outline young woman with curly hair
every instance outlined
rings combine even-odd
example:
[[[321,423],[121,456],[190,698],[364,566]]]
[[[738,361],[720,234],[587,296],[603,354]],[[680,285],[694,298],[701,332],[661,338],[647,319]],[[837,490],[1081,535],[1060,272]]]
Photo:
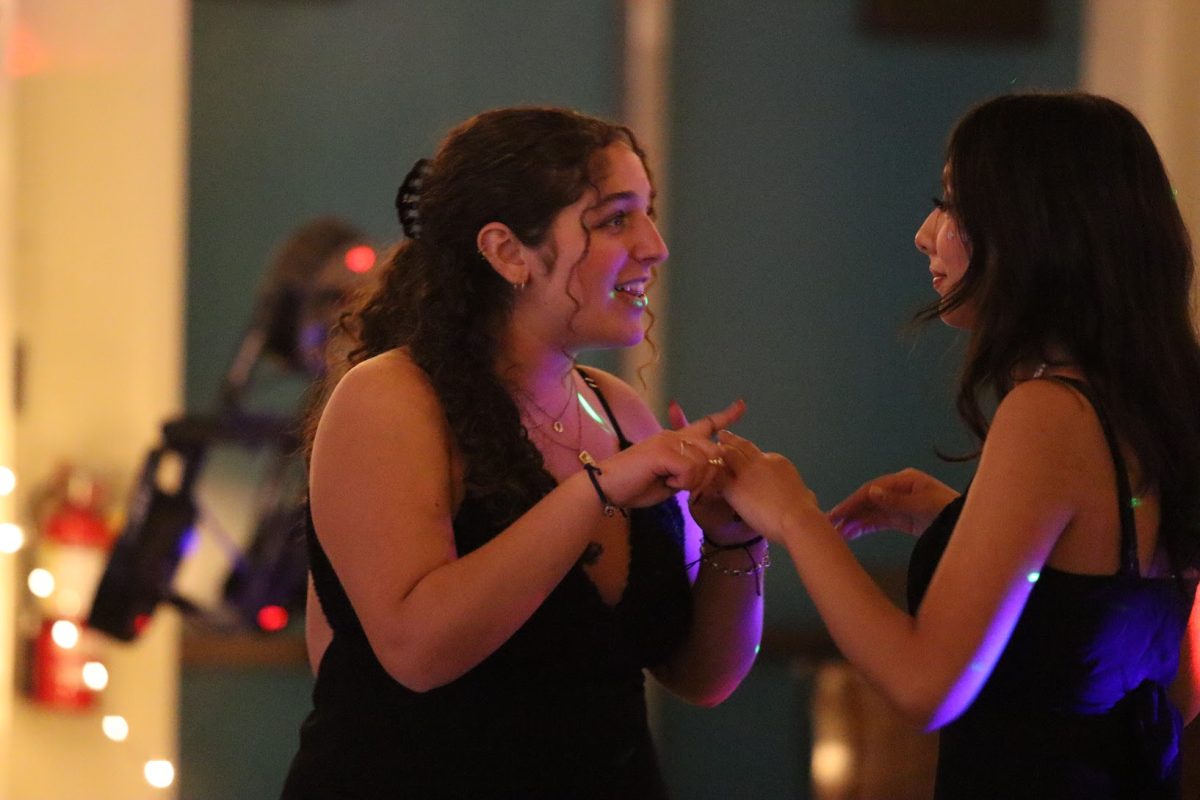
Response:
[[[685,502],[703,494],[724,467],[712,435],[741,416],[742,403],[665,432],[634,390],[614,376],[574,363],[580,350],[631,346],[641,341],[648,323],[646,288],[668,253],[654,223],[654,189],[636,140],[626,128],[559,108],[511,108],[486,112],[456,127],[430,162],[419,162],[401,189],[397,204],[408,238],[397,248],[377,293],[347,322],[356,343],[345,369],[335,370],[311,438],[309,651],[316,673],[314,700],[284,792],[284,798],[506,797],[651,798],[666,796],[647,725],[643,668],[677,695],[702,706],[718,703],[731,693],[752,665],[761,629],[761,574],[767,549],[717,497]]]

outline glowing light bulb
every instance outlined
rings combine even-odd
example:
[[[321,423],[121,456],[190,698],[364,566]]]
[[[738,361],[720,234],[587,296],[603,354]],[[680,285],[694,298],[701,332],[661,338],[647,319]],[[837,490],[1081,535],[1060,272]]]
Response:
[[[152,786],[156,788],[166,788],[172,785],[174,778],[174,768],[172,763],[167,760],[158,759],[156,760],[147,761],[144,767],[144,776],[147,782]]]
[[[27,585],[31,593],[37,597],[42,598],[47,598],[51,596],[55,590],[56,582],[54,576],[47,570],[43,568],[35,568],[29,574],[27,580]]]
[[[126,740],[129,734],[129,725],[125,718],[119,715],[105,715],[102,720],[102,729],[106,737],[112,741],[117,742],[122,742]]]
[[[18,552],[24,544],[25,539],[23,531],[19,526],[13,523],[0,523],[0,552],[10,554]]]
[[[361,274],[370,270],[374,265],[376,261],[376,254],[374,249],[367,245],[358,245],[347,250],[344,256],[344,262],[346,267],[353,272]]]
[[[72,649],[78,644],[80,637],[80,631],[77,625],[67,620],[59,620],[54,623],[51,629],[51,636],[56,645],[63,649]]]
[[[814,783],[823,788],[839,788],[848,785],[854,763],[854,753],[848,744],[839,740],[825,740],[814,744],[811,757],[811,770]]]
[[[14,490],[16,485],[16,477],[14,472],[9,468],[5,466],[0,466],[0,497],[7,496],[11,494]]]
[[[90,661],[85,663],[82,669],[82,675],[83,683],[90,689],[94,691],[102,691],[108,685],[109,679],[109,674],[104,664],[94,661]]]
[[[269,605],[261,608],[257,614],[257,620],[258,624],[264,631],[273,632],[283,629],[288,624],[288,613],[283,607],[276,605]]]

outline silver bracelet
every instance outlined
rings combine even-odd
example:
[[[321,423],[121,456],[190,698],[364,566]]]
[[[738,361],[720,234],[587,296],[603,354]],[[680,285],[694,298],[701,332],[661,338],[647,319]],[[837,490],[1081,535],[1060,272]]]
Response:
[[[762,592],[762,574],[771,564],[769,549],[765,549],[760,560],[756,561],[750,555],[748,547],[743,548],[750,561],[750,566],[746,568],[733,568],[724,566],[713,557],[716,552],[728,551],[733,548],[719,548],[707,552],[702,544],[700,557],[698,561],[712,569],[724,575],[737,577],[748,576],[754,576],[756,592],[761,598]]]

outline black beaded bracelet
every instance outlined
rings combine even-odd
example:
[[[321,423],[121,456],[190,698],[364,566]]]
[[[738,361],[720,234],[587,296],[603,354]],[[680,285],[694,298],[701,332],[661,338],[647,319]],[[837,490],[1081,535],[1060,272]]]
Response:
[[[707,535],[702,533],[703,544],[710,548],[718,551],[744,549],[763,541],[763,535],[757,535],[749,539],[742,542],[727,544],[722,544],[714,542],[707,537]]]
[[[764,541],[763,535],[758,535],[742,542],[730,544],[721,544],[711,541],[703,531],[699,558],[696,563],[701,563],[727,576],[754,576],[756,595],[762,597],[762,573],[771,565],[769,550],[764,550],[762,558],[757,561],[751,554],[750,547]],[[729,568],[724,566],[714,558],[712,554],[735,550],[742,550],[748,559],[748,569]]]
[[[598,479],[599,475],[603,474],[602,470],[593,463],[584,462],[583,467],[589,478],[603,506],[603,511],[606,516],[612,516],[619,511],[622,516],[627,516],[626,511],[614,504],[604,491]]]

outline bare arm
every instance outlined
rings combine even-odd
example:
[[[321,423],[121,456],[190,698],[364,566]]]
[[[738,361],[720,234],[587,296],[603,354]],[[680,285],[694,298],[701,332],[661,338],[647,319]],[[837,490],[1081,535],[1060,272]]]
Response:
[[[696,705],[713,706],[725,700],[738,686],[753,665],[761,637],[763,601],[759,591],[763,575],[726,575],[710,566],[698,565],[691,571],[693,606],[692,628],[682,647],[669,662],[650,670],[656,680],[677,696]],[[630,387],[612,376],[601,373],[597,375],[618,416],[634,440],[652,436],[661,429],[658,420]],[[710,538],[720,541],[743,541],[756,535],[744,525],[731,523],[732,511],[718,496],[705,522],[727,528],[719,534],[710,529]],[[699,557],[702,530],[695,520],[687,491],[677,496],[685,526],[685,559],[689,564]],[[728,568],[745,569],[750,561],[744,551],[730,551],[713,556]],[[677,407],[672,409],[672,426],[679,429],[689,424]],[[750,556],[757,562],[766,553],[766,541],[750,547]]]
[[[957,492],[923,472],[912,468],[907,468],[899,472],[881,476],[866,483],[829,511],[828,518],[847,542],[880,530],[895,530],[915,536],[920,535],[932,522],[943,508],[958,496]]]
[[[604,512],[593,487],[584,472],[568,478],[499,535],[472,553],[458,557],[451,525],[461,480],[456,474],[448,427],[427,377],[399,350],[359,364],[345,376],[327,403],[314,443],[310,476],[312,511],[319,538],[354,607],[377,658],[394,679],[421,692],[455,680],[496,650],[539,606],[583,552],[591,530]],[[655,441],[633,453],[632,449],[604,461],[603,486],[617,504],[644,505],[669,497],[676,489],[706,480],[710,467],[676,453],[677,442]]]
[[[789,462],[779,456],[763,455],[749,442],[731,437],[726,457],[737,474],[726,495],[744,518],[786,545],[805,585],[839,647],[893,702],[929,728],[939,728],[962,713],[985,683],[1008,640],[1042,566],[1075,513],[1079,492],[1090,490],[1071,477],[1086,473],[1087,444],[1098,435],[1096,420],[1070,390],[1045,382],[1028,382],[1011,391],[997,411],[972,488],[955,531],[915,619],[894,606],[860,566]]]

